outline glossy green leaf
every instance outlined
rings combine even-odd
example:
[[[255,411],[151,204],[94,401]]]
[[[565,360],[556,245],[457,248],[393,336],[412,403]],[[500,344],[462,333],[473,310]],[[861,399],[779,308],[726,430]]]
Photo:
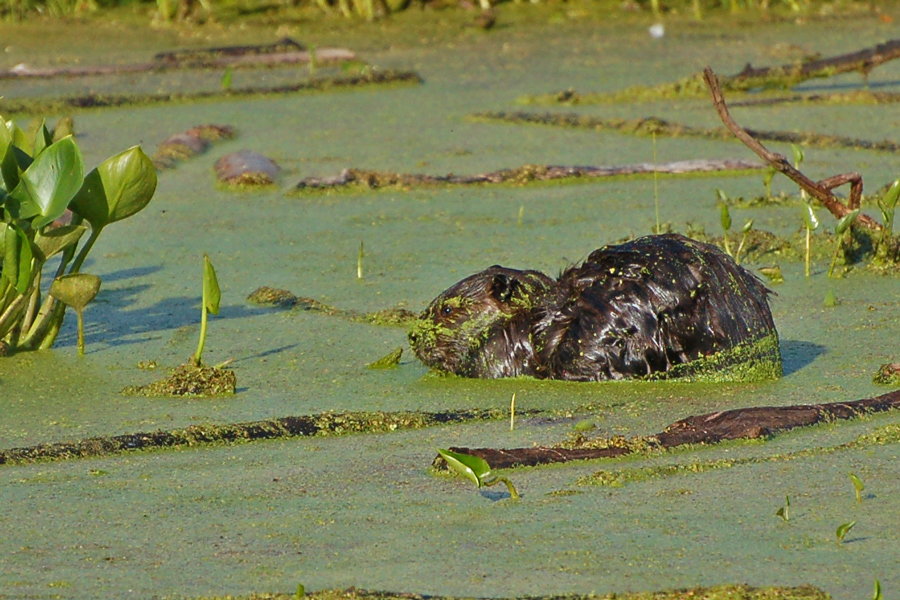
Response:
[[[720,206],[720,219],[723,230],[728,231],[732,225],[732,221],[729,210],[727,205],[723,203]]]
[[[881,201],[885,206],[891,209],[895,207],[900,196],[900,179],[893,182],[882,198]]]
[[[23,150],[23,151],[30,146],[29,142],[26,135],[22,129],[11,120],[6,122],[12,141],[13,145]]]
[[[31,278],[31,266],[33,254],[30,242],[24,232],[18,227],[14,225],[7,225],[4,237],[4,255],[2,277],[10,282],[20,294],[25,294],[28,290]]]
[[[861,209],[855,209],[842,217],[837,223],[835,227],[835,232],[838,236],[842,234],[850,227],[857,217]]]
[[[31,228],[39,229],[53,221],[64,213],[70,201],[81,187],[83,180],[83,161],[79,150],[70,136],[47,147],[21,175],[19,183],[11,193],[7,204],[13,217],[23,219],[35,217]]]
[[[214,268],[208,256],[204,253],[203,297],[203,299],[206,309],[213,314],[218,314],[221,294]]]
[[[483,479],[490,474],[490,467],[484,459],[476,456],[444,450],[438,449],[438,453],[442,456],[452,470],[471,480],[479,489],[483,484]]]
[[[87,229],[84,225],[65,225],[67,226],[57,227],[41,232],[36,233],[34,240],[35,245],[40,253],[41,260],[45,261],[57,253],[78,242]]]
[[[42,122],[40,127],[37,132],[33,145],[32,157],[36,157],[53,143],[53,137],[51,133],[47,128],[44,122]]]
[[[0,117],[0,157],[4,156],[9,145],[12,144],[12,136],[7,126],[6,128],[6,122]]]
[[[791,145],[794,157],[795,167],[797,167],[803,162],[804,158],[804,152],[802,148],[795,144]]]
[[[85,273],[75,273],[56,278],[51,285],[49,293],[65,304],[79,311],[84,309],[96,296],[100,290],[101,280],[98,276]]]
[[[855,526],[856,522],[855,520],[850,522],[842,524],[836,529],[836,536],[839,541],[843,541],[846,534]]]
[[[85,219],[96,229],[104,227],[110,223],[124,219],[142,210],[152,198],[157,184],[156,170],[149,158],[143,153],[139,146],[135,146],[106,160],[85,177],[84,184],[72,200],[71,209]]]
[[[809,231],[813,231],[818,228],[819,222],[815,214],[813,207],[809,204],[805,203],[804,206],[803,215],[804,225]]]
[[[744,225],[741,230],[741,232],[745,234],[749,232],[752,228],[754,223],[754,219],[749,219]]]
[[[0,186],[7,192],[12,191],[19,184],[19,175],[21,171],[16,158],[16,147],[9,145],[0,157]]]

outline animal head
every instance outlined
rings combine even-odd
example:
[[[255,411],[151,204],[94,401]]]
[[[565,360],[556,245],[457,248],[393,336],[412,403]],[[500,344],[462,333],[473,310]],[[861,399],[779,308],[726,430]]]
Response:
[[[502,377],[528,373],[522,369],[523,360],[527,363],[532,353],[530,339],[530,326],[534,308],[553,286],[553,281],[539,272],[508,269],[496,265],[464,279],[440,294],[419,317],[409,331],[410,344],[418,357],[429,367],[467,377]]]

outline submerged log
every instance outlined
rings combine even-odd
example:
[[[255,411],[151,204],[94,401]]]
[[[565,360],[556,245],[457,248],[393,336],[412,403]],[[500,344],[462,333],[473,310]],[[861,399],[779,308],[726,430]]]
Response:
[[[639,448],[671,449],[686,444],[712,444],[727,440],[763,438],[798,427],[858,417],[865,414],[888,411],[900,407],[900,389],[877,397],[848,402],[822,404],[742,408],[688,417],[671,424],[664,431],[647,437],[630,440],[611,440],[608,446],[600,448],[535,447],[507,449],[450,447],[452,451],[478,456],[485,460],[495,469],[565,462],[576,460],[618,457],[635,452]],[[439,457],[434,460],[434,466],[440,466],[444,460]]]
[[[532,165],[472,175],[440,175],[392,173],[354,169],[345,169],[337,176],[321,178],[309,177],[302,180],[296,185],[296,190],[332,189],[358,185],[370,188],[396,187],[417,187],[433,185],[471,185],[475,184],[520,183],[575,178],[596,178],[657,173],[678,175],[683,174],[722,171],[740,171],[764,168],[761,164],[753,161],[724,159],[720,160],[698,159],[655,164],[644,163],[616,166],[578,166]]]

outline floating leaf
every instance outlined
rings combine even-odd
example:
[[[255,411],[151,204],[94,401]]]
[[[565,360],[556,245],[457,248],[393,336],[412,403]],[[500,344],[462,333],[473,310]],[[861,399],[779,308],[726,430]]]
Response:
[[[819,222],[815,214],[813,207],[809,204],[805,203],[804,206],[803,216],[804,224],[807,230],[812,231],[816,230],[819,226]]]
[[[60,227],[53,228],[42,232],[38,232],[35,236],[34,242],[41,255],[42,263],[51,257],[71,245],[77,243],[87,228],[82,225],[67,225]]]
[[[847,533],[856,525],[856,520],[839,525],[836,531],[836,536],[839,542],[842,542]]]
[[[7,223],[4,238],[4,252],[3,269],[0,275],[11,283],[20,294],[25,294],[28,290],[31,279],[31,266],[33,255],[31,244],[24,232],[19,227]]]
[[[367,365],[367,368],[372,369],[384,369],[395,368],[399,363],[402,355],[403,347],[399,347],[388,354],[374,362]]]
[[[483,479],[490,474],[490,465],[483,459],[476,456],[444,450],[438,449],[438,453],[442,456],[452,470],[471,480],[480,489],[483,485]]]
[[[218,314],[221,295],[215,271],[209,257],[204,253],[203,295],[203,301],[206,308],[211,314]]]
[[[835,226],[835,233],[838,235],[842,235],[850,226],[854,222],[858,215],[861,209],[855,209],[845,215],[839,220]]]
[[[126,218],[142,210],[152,198],[157,184],[157,174],[152,162],[137,145],[106,160],[85,177],[84,184],[72,200],[71,209],[89,222],[96,230],[109,224]]]
[[[10,194],[7,205],[13,218],[26,219],[33,217],[32,228],[39,229],[50,223],[63,214],[69,203],[82,185],[83,179],[83,161],[79,150],[70,136],[48,146],[21,175],[18,185]]]
[[[83,310],[96,296],[100,290],[101,280],[98,276],[84,273],[75,273],[56,278],[51,285],[49,294],[78,311]]]

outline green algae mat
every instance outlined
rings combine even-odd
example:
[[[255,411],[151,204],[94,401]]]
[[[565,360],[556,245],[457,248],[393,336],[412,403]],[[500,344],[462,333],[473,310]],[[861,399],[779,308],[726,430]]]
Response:
[[[605,92],[678,80],[710,64],[721,73],[738,73],[745,63],[782,65],[784,45],[833,56],[892,37],[890,25],[873,17],[750,25],[672,21],[662,39],[653,41],[641,19],[585,24],[543,5],[544,24],[445,34],[436,40],[364,38],[361,58],[378,70],[416,71],[422,84],[144,104],[75,112],[74,127],[87,167],[137,142],[150,154],[172,135],[206,123],[232,127],[235,132],[160,173],[157,195],[144,211],[104,233],[83,269],[102,278],[101,292],[85,311],[86,356],[77,357],[75,317],[69,314],[54,348],[0,359],[0,598],[113,598],[292,597],[299,583],[315,598],[521,597],[718,598],[869,598],[877,579],[888,599],[900,589],[899,415],[892,411],[798,429],[757,440],[636,453],[628,457],[503,470],[522,496],[512,502],[503,486],[481,489],[430,467],[438,447],[516,448],[655,434],[681,418],[737,408],[852,401],[891,391],[871,381],[881,365],[900,359],[900,280],[894,271],[842,264],[839,278],[827,278],[834,220],[819,207],[821,241],[808,279],[797,250],[747,253],[748,269],[779,267],[784,283],[770,283],[785,376],[765,383],[643,382],[583,384],[529,380],[476,381],[433,375],[410,354],[403,320],[457,280],[492,264],[555,273],[604,244],[648,233],[655,225],[655,195],[661,220],[675,230],[721,236],[717,188],[732,198],[755,199],[764,193],[763,170],[668,178],[636,177],[476,185],[296,192],[301,179],[334,177],[346,168],[388,173],[477,174],[532,165],[624,165],[692,160],[753,159],[748,149],[727,139],[631,136],[614,131],[531,126],[471,120],[472,113],[524,110],[515,99],[569,88]],[[786,104],[734,107],[734,118],[752,130],[809,132],[865,140],[900,140],[891,106]],[[237,394],[211,398],[122,395],[122,389],[159,380],[185,361],[197,346],[204,251],[214,262],[222,295],[219,314],[209,320],[204,361],[228,364],[237,377]],[[222,73],[132,75],[112,80],[9,82],[5,98],[54,98],[88,92],[145,93],[176,88],[184,95],[216,88]],[[653,116],[700,129],[720,127],[711,104],[700,97],[637,104],[553,106],[551,112],[627,121]],[[817,180],[856,169],[871,194],[900,175],[892,152],[808,147],[802,170]],[[236,191],[217,184],[213,164],[223,155],[243,149],[260,152],[282,167],[274,186]],[[795,237],[804,225],[797,199],[783,202],[732,202],[734,244],[745,221],[781,240]],[[10,27],[6,69],[22,61],[52,64],[56,54],[20,54],[35,42]],[[136,48],[151,53],[187,44],[170,31],[136,36]],[[862,89],[858,74],[798,85],[798,92]],[[870,89],[899,91],[900,66],[888,63],[869,74]],[[83,61],[99,62],[106,47],[75,31]],[[287,69],[253,74],[258,85],[298,81]],[[289,291],[288,301],[248,302],[261,286]],[[394,368],[367,368],[398,348],[404,349]],[[58,448],[60,452],[6,460],[24,448]],[[775,178],[772,193],[797,195],[792,184]],[[517,418],[511,431],[508,408],[515,393]],[[771,142],[772,148],[791,157],[790,145]],[[863,209],[878,218],[873,197]],[[135,49],[114,59],[137,60]]]

